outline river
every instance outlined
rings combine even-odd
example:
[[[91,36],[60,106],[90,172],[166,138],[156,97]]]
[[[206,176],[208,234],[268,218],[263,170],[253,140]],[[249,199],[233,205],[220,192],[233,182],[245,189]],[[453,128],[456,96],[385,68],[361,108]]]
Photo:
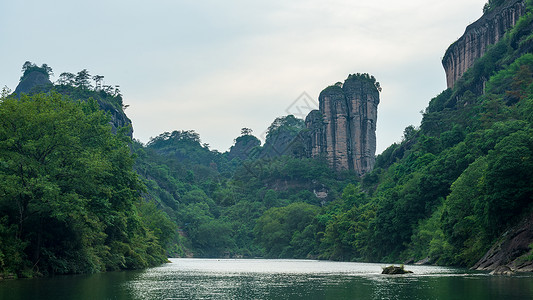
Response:
[[[61,276],[45,278],[0,281],[0,299],[6,300],[47,299],[79,299],[83,300],[114,299],[138,299],[142,300],[163,299],[334,299],[468,299],[533,299],[533,274],[510,276],[492,276],[485,273],[453,268],[426,266],[405,266],[414,274],[398,275],[381,275],[381,270],[387,264],[373,264],[304,260],[220,259],[171,259],[171,263],[157,267],[139,271],[113,272],[85,275]]]

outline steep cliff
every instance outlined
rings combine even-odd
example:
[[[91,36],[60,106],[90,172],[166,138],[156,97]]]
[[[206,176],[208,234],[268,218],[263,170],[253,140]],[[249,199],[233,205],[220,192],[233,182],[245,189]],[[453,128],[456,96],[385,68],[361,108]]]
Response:
[[[525,0],[511,0],[503,2],[503,4],[485,13],[482,17],[472,24],[467,27],[464,34],[454,43],[448,48],[443,58],[442,63],[446,73],[447,87],[452,88],[456,82],[464,73],[464,72],[474,64],[475,60],[484,55],[488,47],[498,42],[509,28],[513,27],[521,16],[525,14],[526,10]]]
[[[343,84],[339,83],[323,90],[319,97],[319,111],[311,111],[306,119],[307,137],[307,152],[309,157],[325,156],[332,167],[337,170],[352,170],[361,175],[371,171],[375,163],[377,107],[379,103],[379,92],[380,88],[374,77],[364,74],[355,74],[348,77]]]
[[[14,92],[14,94],[19,96],[24,93],[29,94],[34,92],[38,92],[43,89],[48,89],[52,86],[52,82],[49,80],[49,76],[42,72],[34,71],[22,77]]]
[[[502,235],[499,241],[494,244],[491,248],[472,268],[478,270],[493,271],[503,266],[514,272],[516,271],[523,272],[533,272],[533,250],[531,246],[533,243],[533,213],[532,213],[521,221],[519,224],[511,228]]]
[[[305,144],[306,154],[309,157],[316,157],[325,153],[326,142],[325,135],[325,127],[324,118],[322,114],[319,110],[312,110],[306,117],[305,124],[307,131],[303,132],[303,140],[305,140]]]
[[[109,122],[112,128],[112,132],[116,134],[119,128],[127,127],[127,135],[131,137],[133,136],[133,129],[131,120],[128,118],[123,109],[119,109],[114,105],[112,103],[108,102],[101,98],[97,98],[97,101],[101,109],[108,113],[111,118],[110,122]]]

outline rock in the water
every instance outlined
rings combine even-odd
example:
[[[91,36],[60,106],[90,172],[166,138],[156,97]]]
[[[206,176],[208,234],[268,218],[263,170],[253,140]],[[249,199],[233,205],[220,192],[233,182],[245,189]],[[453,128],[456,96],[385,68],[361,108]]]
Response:
[[[393,265],[383,268],[382,274],[387,274],[392,275],[403,274],[414,273],[411,271],[405,270],[403,266],[394,266]]]
[[[498,267],[491,272],[489,273],[492,275],[512,275],[516,273],[508,266],[505,266],[503,265]]]

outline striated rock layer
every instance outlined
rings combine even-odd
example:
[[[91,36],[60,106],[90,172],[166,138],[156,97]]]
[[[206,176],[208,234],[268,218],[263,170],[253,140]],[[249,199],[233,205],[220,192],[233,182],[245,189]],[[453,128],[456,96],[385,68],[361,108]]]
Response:
[[[332,168],[339,170],[352,170],[361,175],[371,171],[375,163],[377,108],[379,101],[379,84],[367,74],[349,75],[343,85],[339,83],[323,90],[319,97],[319,111],[315,110],[309,113],[305,121],[307,130],[307,142],[306,147],[308,156],[313,157],[324,156]]]
[[[493,271],[493,274],[504,275],[516,272],[533,272],[533,250],[530,245],[533,245],[533,214],[530,214],[518,224],[510,229],[501,236],[500,240],[491,247],[484,256],[471,268],[476,270]]]
[[[518,20],[526,11],[525,0],[511,0],[500,6],[485,14],[478,20],[467,27],[463,36],[450,46],[447,50],[442,61],[443,66],[445,70],[448,88],[453,88],[458,79],[474,64],[475,60],[481,57],[487,51],[487,47],[496,43],[501,39],[507,30],[515,25]]]

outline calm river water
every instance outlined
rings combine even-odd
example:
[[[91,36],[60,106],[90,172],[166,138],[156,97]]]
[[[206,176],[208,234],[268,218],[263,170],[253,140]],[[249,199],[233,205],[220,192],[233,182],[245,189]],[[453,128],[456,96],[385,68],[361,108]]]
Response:
[[[426,266],[405,266],[414,274],[404,275],[381,275],[381,269],[387,264],[374,264],[300,260],[290,260],[230,259],[225,260],[209,259],[171,259],[171,263],[141,271],[115,272],[89,275],[65,276],[42,279],[12,280],[0,281],[0,299],[80,299],[84,300],[111,299],[218,299],[381,299],[533,299],[533,275],[522,275],[509,277],[496,276],[460,269]]]

